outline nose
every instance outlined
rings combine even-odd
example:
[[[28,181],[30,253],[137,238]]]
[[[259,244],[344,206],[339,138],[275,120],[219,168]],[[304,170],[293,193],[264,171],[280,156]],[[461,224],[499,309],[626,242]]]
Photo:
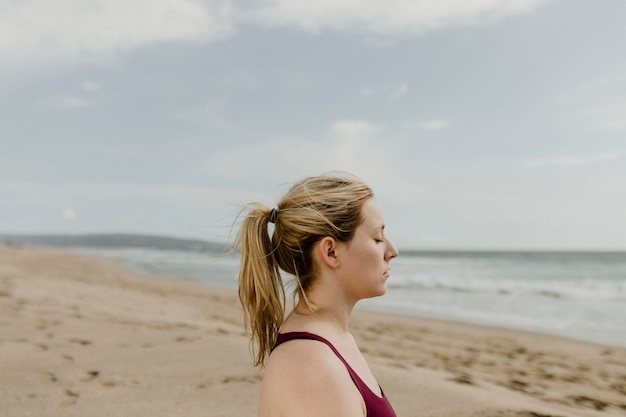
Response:
[[[396,247],[392,244],[392,242],[387,239],[387,243],[386,260],[390,260],[398,256],[399,252]]]

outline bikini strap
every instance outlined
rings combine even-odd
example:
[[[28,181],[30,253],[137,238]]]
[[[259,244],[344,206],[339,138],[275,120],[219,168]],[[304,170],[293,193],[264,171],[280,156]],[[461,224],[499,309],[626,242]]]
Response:
[[[290,332],[288,333],[282,333],[278,335],[277,339],[272,351],[277,347],[282,344],[288,341],[297,339],[316,340],[326,344],[345,365],[352,370],[348,363],[334,346],[326,339],[318,335],[312,333],[306,332]]]
[[[351,378],[361,393],[365,396],[369,394],[373,395],[378,398],[380,398],[373,392],[371,390],[359,376],[330,341],[318,335],[307,332],[291,332],[287,333],[283,333],[278,335],[277,339],[272,351],[281,344],[291,340],[299,339],[314,340],[321,342],[327,345],[344,365],[346,368]]]

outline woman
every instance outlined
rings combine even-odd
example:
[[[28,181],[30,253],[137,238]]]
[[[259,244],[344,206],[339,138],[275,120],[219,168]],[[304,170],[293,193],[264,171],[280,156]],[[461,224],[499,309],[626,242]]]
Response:
[[[259,204],[250,205],[235,245],[241,249],[241,269],[239,277],[239,295],[243,308],[246,327],[251,334],[256,366],[266,366],[259,407],[259,417],[306,417],[310,416],[371,417],[395,417],[395,413],[374,377],[348,329],[353,307],[359,300],[382,295],[386,292],[386,281],[389,277],[389,262],[399,253],[385,235],[383,217],[374,199],[372,190],[357,178],[336,176],[310,177],[295,184],[273,210]],[[280,270],[295,276],[294,307],[285,319],[285,295]],[[273,230],[271,239],[269,230],[272,226]]]

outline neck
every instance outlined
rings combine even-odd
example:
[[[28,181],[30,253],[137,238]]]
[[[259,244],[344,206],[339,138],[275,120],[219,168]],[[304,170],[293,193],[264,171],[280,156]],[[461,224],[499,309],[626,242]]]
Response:
[[[342,302],[332,298],[314,297],[312,293],[308,297],[312,307],[311,309],[304,300],[300,300],[294,309],[294,313],[313,322],[316,327],[323,327],[335,332],[348,333],[351,315],[355,303]]]

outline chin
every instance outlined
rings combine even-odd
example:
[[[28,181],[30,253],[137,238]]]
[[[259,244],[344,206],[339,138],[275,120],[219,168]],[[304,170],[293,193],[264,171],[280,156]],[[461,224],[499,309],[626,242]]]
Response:
[[[370,298],[379,297],[385,295],[387,291],[387,287],[386,284],[382,284],[384,285]]]
[[[387,291],[387,286],[386,282],[381,282],[378,286],[369,288],[367,292],[362,292],[359,298],[362,299],[367,299],[379,297],[384,295]]]

